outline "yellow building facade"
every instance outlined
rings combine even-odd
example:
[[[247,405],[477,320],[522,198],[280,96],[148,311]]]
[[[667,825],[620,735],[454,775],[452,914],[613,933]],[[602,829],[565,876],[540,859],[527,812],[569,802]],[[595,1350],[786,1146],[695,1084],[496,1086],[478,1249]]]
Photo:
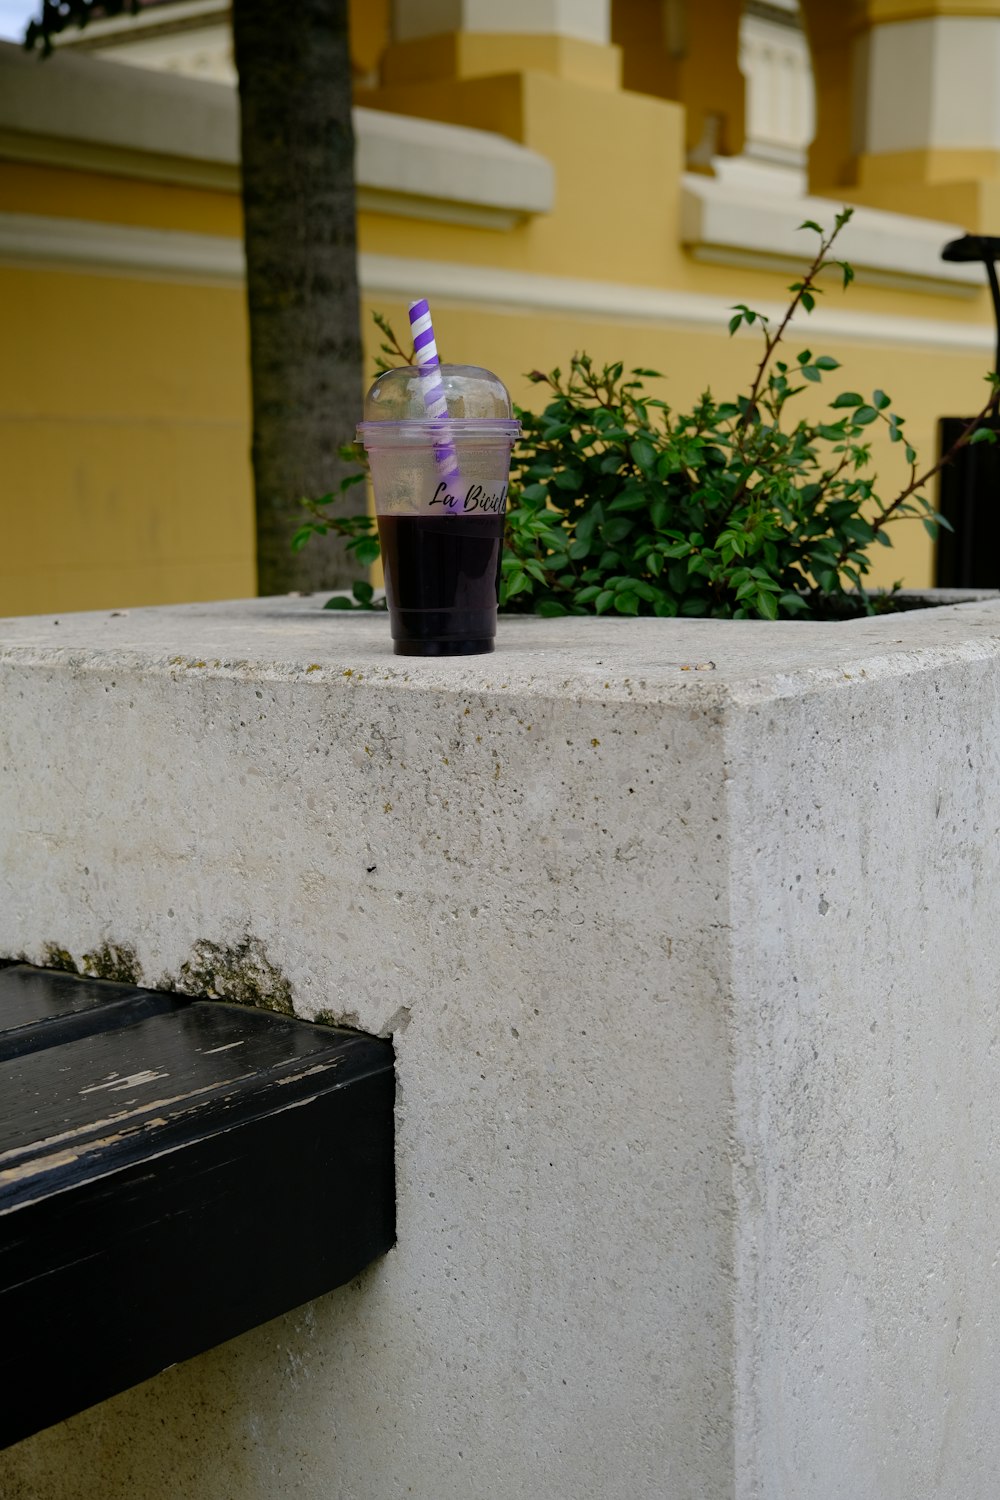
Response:
[[[842,202],[858,205],[842,246],[858,277],[846,295],[832,277],[815,315],[794,330],[790,347],[832,354],[843,364],[828,389],[808,393],[815,409],[842,388],[889,391],[922,455],[933,456],[938,417],[978,410],[992,363],[992,320],[981,267],[942,264],[941,245],[965,230],[1000,231],[1000,133],[989,101],[999,88],[1000,4],[981,0],[859,0],[849,5],[739,4],[739,0],[387,0],[353,6],[360,270],[369,348],[379,341],[366,315],[377,308],[402,329],[410,299],[430,297],[443,358],[495,368],[526,405],[538,396],[523,372],[566,363],[575,351],[664,370],[666,399],[683,406],[707,387],[729,396],[749,386],[758,353],[753,333],[727,336],[728,307],[739,300],[773,313],[813,243],[801,220],[830,223]],[[203,46],[197,66],[179,56],[178,37],[124,19],[45,62],[0,45],[0,615],[244,596],[254,591],[247,343],[242,264],[237,104],[225,57]],[[881,551],[877,582],[930,583],[933,545],[916,522],[896,527],[893,552]],[[885,490],[891,492],[898,452],[878,451]],[[330,412],[339,435],[350,438],[358,412]],[[198,10],[225,37],[225,5]]]

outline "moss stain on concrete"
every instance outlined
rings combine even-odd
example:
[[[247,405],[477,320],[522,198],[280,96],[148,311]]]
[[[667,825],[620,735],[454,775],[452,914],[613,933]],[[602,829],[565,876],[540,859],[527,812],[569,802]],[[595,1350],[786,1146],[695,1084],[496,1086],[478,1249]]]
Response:
[[[142,985],[142,969],[134,948],[127,944],[118,944],[106,941],[93,951],[84,954],[81,964],[81,971],[91,977],[125,984]]]
[[[260,939],[248,933],[238,943],[227,945],[203,939],[194,944],[190,956],[181,967],[176,984],[171,986],[189,994],[221,999],[290,1016],[294,1014],[290,984],[281,971],[268,957],[265,946]]]
[[[90,952],[84,953],[78,963],[69,951],[53,941],[43,945],[39,966],[65,973],[140,986],[143,981],[142,970],[134,946],[106,941]]]
[[[161,990],[224,1000],[290,1016],[294,1015],[291,987],[279,967],[270,960],[263,941],[248,932],[241,940],[230,945],[204,939],[197,941],[177,974],[164,974],[154,987]],[[128,944],[106,941],[92,951],[84,953],[79,964],[68,950],[53,942],[44,944],[39,962],[42,967],[66,973],[133,985],[143,985],[143,972],[135,948]]]
[[[66,949],[59,947],[55,942],[50,942],[43,945],[42,953],[41,966],[72,974],[79,974],[80,970],[72,956]]]

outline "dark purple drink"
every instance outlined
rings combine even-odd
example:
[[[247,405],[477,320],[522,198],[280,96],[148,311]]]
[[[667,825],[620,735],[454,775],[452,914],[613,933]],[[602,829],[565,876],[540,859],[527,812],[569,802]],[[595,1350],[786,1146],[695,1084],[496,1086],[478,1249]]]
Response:
[[[479,367],[438,364],[428,356],[417,368],[408,365],[388,370],[378,377],[365,398],[365,419],[356,429],[368,455],[375,509],[380,535],[393,648],[397,654],[416,656],[468,655],[493,651],[511,450],[520,432],[505,385],[494,375]],[[418,356],[434,348],[428,340],[429,314],[424,300],[417,322]]]
[[[488,514],[378,515],[378,525],[395,654],[424,656],[485,653],[494,649],[504,513]]]

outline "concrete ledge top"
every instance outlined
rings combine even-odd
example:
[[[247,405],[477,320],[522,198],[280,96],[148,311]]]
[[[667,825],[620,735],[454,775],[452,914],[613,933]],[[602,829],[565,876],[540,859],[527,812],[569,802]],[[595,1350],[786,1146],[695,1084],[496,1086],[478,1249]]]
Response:
[[[674,702],[684,697],[700,708],[806,692],[861,677],[895,676],[920,666],[913,656],[927,657],[926,665],[1000,655],[1000,597],[970,592],[968,601],[841,623],[581,618],[501,617],[495,655],[444,659],[394,657],[385,614],[323,611],[326,594],[0,620],[0,665],[66,666],[75,670],[143,670],[273,679],[296,678],[452,692],[495,692]]]

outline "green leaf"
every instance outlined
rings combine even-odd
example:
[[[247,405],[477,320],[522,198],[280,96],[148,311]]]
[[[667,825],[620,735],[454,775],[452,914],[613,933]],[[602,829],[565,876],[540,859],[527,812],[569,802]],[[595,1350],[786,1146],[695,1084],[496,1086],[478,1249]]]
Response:
[[[598,501],[592,504],[577,524],[576,531],[577,539],[592,541],[595,529],[604,522],[605,516],[603,505]]]
[[[872,403],[877,410],[882,411],[890,405],[890,398],[883,390],[877,389],[873,392]]]
[[[351,599],[343,595],[333,595],[323,606],[324,609],[339,610],[349,610],[353,608]]]
[[[843,392],[828,404],[833,408],[839,408],[860,407],[864,406],[864,399],[860,394],[853,392]]]
[[[615,594],[613,590],[608,589],[601,592],[598,596],[595,602],[595,612],[600,615],[606,612],[615,599]]]
[[[680,594],[687,590],[689,578],[687,564],[682,560],[678,560],[669,567],[667,573],[667,579],[668,585],[673,593]]]
[[[824,232],[821,226],[813,220],[807,220],[798,226],[798,230],[810,230],[822,236]]]
[[[804,365],[800,372],[803,377],[812,382],[819,382],[822,378],[821,372],[813,365]]]
[[[995,443],[997,436],[996,432],[990,428],[982,427],[974,431],[969,440],[969,447],[975,444],[988,443]]]
[[[362,580],[356,580],[352,586],[352,593],[354,597],[359,603],[366,606],[370,604],[373,597],[374,591],[373,586],[369,582]]]
[[[616,612],[627,615],[637,615],[639,611],[639,600],[635,593],[627,592],[626,593],[616,594],[614,603]]]
[[[630,454],[637,467],[644,473],[650,473],[654,468],[656,461],[656,451],[649,441],[640,439],[630,445]]]
[[[876,408],[872,406],[864,405],[857,409],[854,415],[853,420],[855,424],[861,426],[868,425],[878,419],[878,412]]]
[[[741,314],[735,314],[729,321],[728,327],[731,337],[738,329],[742,323],[743,319]]]
[[[757,609],[759,614],[766,619],[773,620],[777,619],[778,613],[778,602],[772,593],[762,593],[757,596]]]
[[[352,542],[348,543],[348,550],[352,551],[359,564],[369,566],[378,560],[380,553],[380,545],[377,537],[361,537]]]
[[[607,506],[609,513],[615,514],[625,512],[633,512],[647,508],[649,503],[647,496],[642,491],[634,490],[627,490],[615,498]]]
[[[825,372],[834,370],[840,368],[839,362],[830,356],[826,355],[820,355],[813,362],[817,368]]]
[[[583,476],[579,470],[562,470],[552,476],[552,482],[561,490],[579,493],[581,487]]]
[[[537,606],[537,612],[540,616],[547,617],[554,617],[566,615],[568,611],[565,605],[554,599],[542,599]]]

